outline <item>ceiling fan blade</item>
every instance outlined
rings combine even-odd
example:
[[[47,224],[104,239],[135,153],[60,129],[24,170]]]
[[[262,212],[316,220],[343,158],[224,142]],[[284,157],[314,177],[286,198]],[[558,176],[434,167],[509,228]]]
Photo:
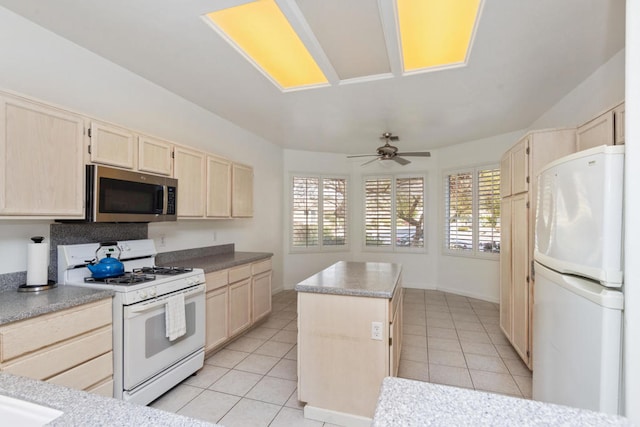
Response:
[[[361,166],[365,166],[369,164],[378,160],[380,160],[380,158],[376,158],[371,160],[370,160],[362,164]]]
[[[412,156],[429,157],[431,156],[430,152],[404,152],[400,153],[396,153],[397,155],[408,156]]]
[[[346,157],[348,158],[352,158],[365,157],[378,156],[378,154],[367,154],[363,155],[350,155]]]
[[[403,166],[408,164],[411,163],[410,161],[401,157],[395,156],[391,159]]]

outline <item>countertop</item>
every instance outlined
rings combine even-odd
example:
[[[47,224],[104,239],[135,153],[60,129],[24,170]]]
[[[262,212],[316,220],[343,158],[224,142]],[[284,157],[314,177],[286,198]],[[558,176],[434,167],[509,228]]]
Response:
[[[156,256],[156,264],[159,266],[167,266],[201,268],[206,273],[217,271],[273,257],[273,253],[261,252],[236,252],[231,245],[222,245],[219,247],[215,247],[192,249],[167,253],[161,253]]]
[[[383,382],[372,425],[376,427],[417,426],[546,426],[554,425],[571,426],[599,426],[610,425],[629,426],[633,425],[627,418],[585,410],[479,391],[398,378],[386,377]]]
[[[0,325],[34,317],[103,299],[112,297],[115,293],[111,290],[103,290],[86,288],[68,285],[59,285],[55,288],[38,292],[19,292],[15,289],[0,292]]]
[[[340,261],[306,279],[295,286],[296,291],[303,292],[383,298],[392,298],[395,288],[400,276],[403,267],[399,264],[376,262],[354,262]]]
[[[4,373],[0,373],[0,394],[21,399],[63,411],[62,415],[46,425],[57,426],[134,426],[138,427],[149,426],[213,426],[217,425],[198,420],[152,408],[76,390],[61,386]]]

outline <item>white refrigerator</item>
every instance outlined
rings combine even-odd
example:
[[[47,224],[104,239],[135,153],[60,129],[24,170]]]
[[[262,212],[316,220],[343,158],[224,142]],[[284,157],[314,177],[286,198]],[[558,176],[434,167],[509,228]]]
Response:
[[[532,399],[615,414],[620,413],[623,291],[623,180],[624,146],[601,146],[570,155],[553,162],[543,169],[538,179],[538,192],[535,227],[533,337],[533,376]]]

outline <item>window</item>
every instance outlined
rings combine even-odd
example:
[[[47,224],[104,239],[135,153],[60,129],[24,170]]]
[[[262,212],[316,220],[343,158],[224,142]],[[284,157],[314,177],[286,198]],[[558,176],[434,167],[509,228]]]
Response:
[[[347,182],[346,178],[311,176],[292,176],[292,215],[291,244],[293,250],[300,250],[311,249],[315,250],[330,249],[345,249],[348,243],[347,234]]]
[[[474,255],[500,252],[500,169],[496,167],[475,168],[467,170],[448,173],[444,180],[445,208],[444,247],[446,252]]]
[[[385,177],[367,178],[364,183],[365,197],[365,248],[424,248],[424,176],[417,177]]]

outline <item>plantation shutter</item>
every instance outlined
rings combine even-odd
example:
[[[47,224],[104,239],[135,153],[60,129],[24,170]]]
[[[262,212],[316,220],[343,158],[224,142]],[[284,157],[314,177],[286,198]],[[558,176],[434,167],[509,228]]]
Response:
[[[478,236],[479,250],[482,252],[499,252],[500,232],[500,169],[491,169],[479,170],[477,175],[478,185]]]
[[[396,181],[396,245],[402,247],[424,247],[424,179],[420,177],[412,178],[398,178]]]
[[[445,192],[446,196],[445,215],[445,247],[452,250],[473,251],[473,173],[469,172],[453,174],[447,176]]]
[[[319,245],[319,218],[318,214],[319,204],[319,178],[315,177],[293,177],[292,223],[292,247],[311,247]]]
[[[323,238],[322,243],[326,246],[343,246],[347,245],[347,214],[346,179],[330,178],[323,178]]]
[[[391,178],[376,178],[365,180],[365,245],[376,247],[391,247],[392,204],[392,182]]]

